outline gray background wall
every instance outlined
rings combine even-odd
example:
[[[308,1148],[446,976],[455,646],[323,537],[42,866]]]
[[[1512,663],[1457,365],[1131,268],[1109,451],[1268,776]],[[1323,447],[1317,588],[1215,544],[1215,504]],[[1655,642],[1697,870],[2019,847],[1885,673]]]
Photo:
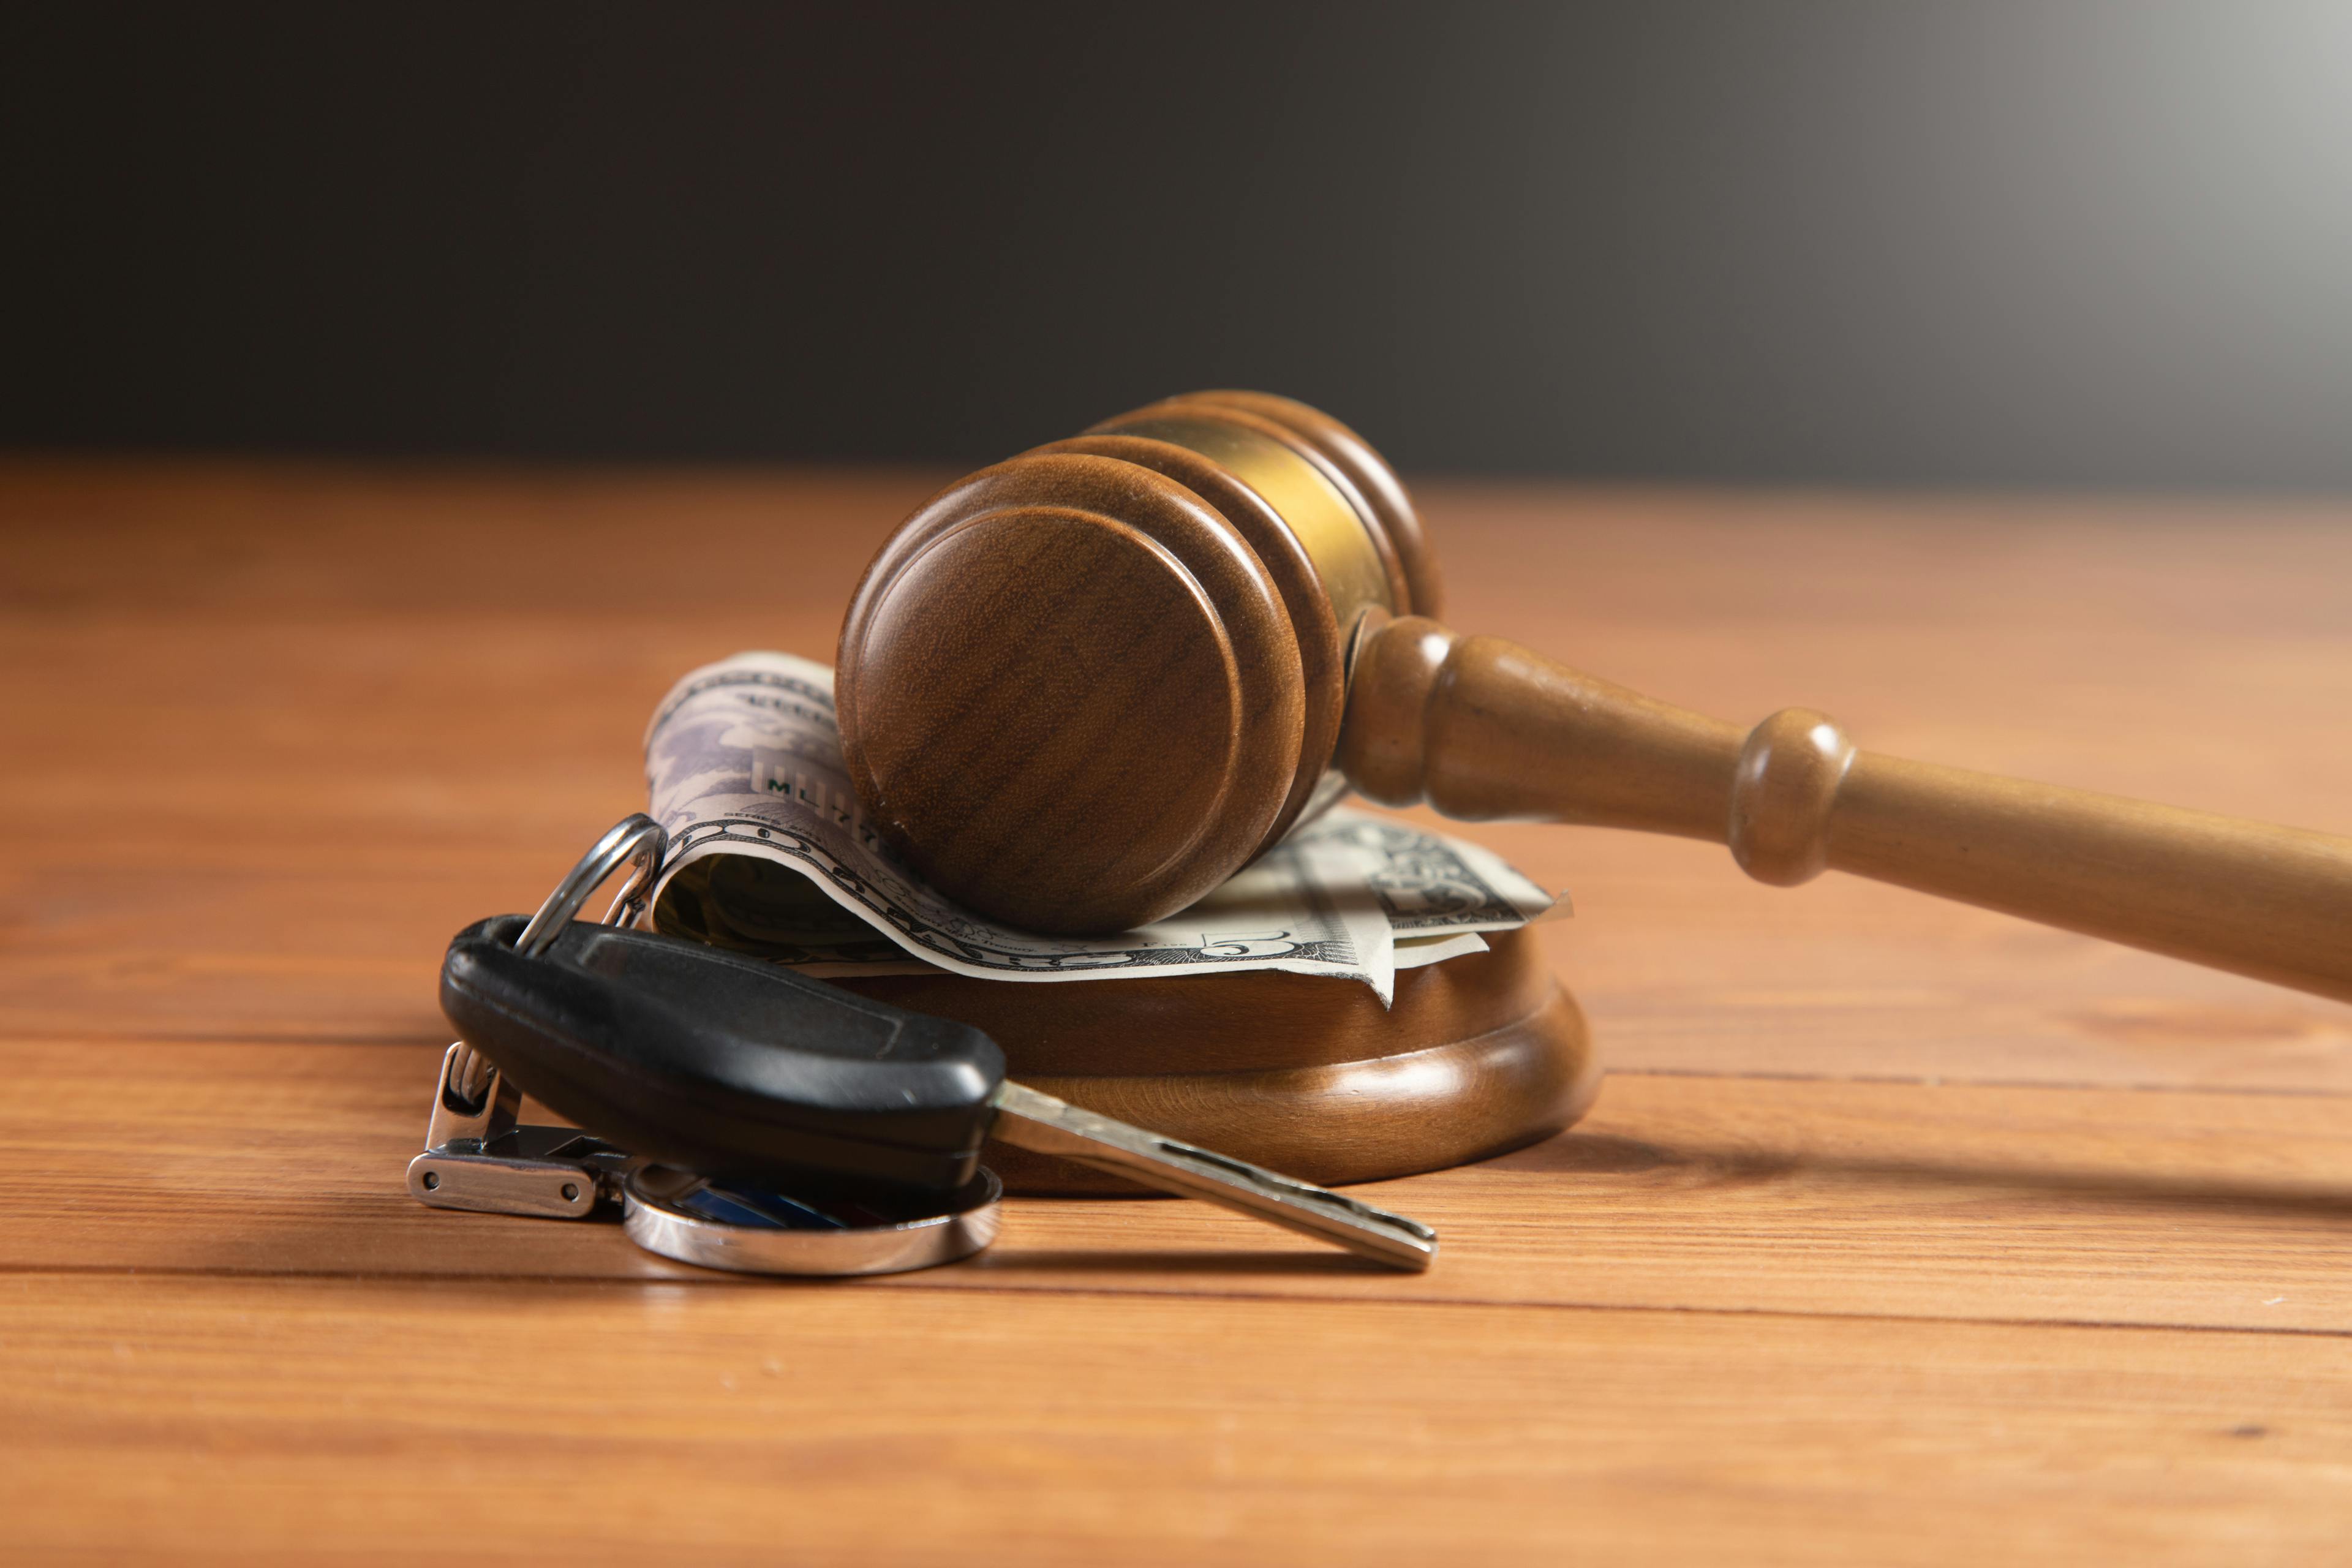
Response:
[[[0,29],[8,236],[0,445],[630,458],[989,458],[1171,389],[1260,384],[1326,404],[1413,468],[1814,482],[2302,489],[2352,488],[2352,5],[2092,0],[1922,5],[1738,0],[1614,5],[1160,5],[332,6],[15,7]]]

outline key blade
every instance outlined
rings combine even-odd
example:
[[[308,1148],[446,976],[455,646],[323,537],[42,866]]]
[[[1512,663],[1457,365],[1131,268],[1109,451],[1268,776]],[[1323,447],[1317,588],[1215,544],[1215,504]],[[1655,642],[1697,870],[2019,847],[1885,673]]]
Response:
[[[1196,1198],[1254,1215],[1398,1268],[1417,1272],[1427,1268],[1437,1251],[1437,1233],[1421,1223],[1334,1192],[1117,1121],[1008,1080],[993,1099],[999,1113],[992,1135],[1019,1147],[1078,1162],[1182,1196]]]

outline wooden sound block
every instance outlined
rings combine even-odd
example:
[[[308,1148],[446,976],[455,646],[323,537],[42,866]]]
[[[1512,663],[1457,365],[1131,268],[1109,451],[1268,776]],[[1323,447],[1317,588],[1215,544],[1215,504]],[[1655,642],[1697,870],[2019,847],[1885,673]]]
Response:
[[[903,1006],[957,1018],[985,1030],[1003,1047],[1012,1078],[1073,1103],[1305,1180],[1328,1184],[1378,1180],[1466,1163],[1534,1142],[1572,1124],[1592,1102],[1601,1076],[1580,1009],[1552,976],[1530,932],[1490,933],[1490,951],[1398,973],[1393,1006],[1384,1010],[1369,989],[1352,981],[1273,972],[1024,984],[939,973],[843,980],[845,987]],[[1143,1190],[1083,1166],[992,1142],[983,1159],[1016,1194],[1134,1194]]]

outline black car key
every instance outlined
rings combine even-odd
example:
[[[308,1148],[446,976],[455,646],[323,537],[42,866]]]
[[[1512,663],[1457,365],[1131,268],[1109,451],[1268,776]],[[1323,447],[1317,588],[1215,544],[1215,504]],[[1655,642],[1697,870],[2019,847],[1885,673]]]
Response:
[[[972,1182],[986,1136],[1095,1166],[1173,1193],[1221,1204],[1403,1268],[1425,1268],[1436,1250],[1434,1232],[1402,1215],[1101,1116],[1007,1080],[1001,1048],[971,1026],[875,1002],[750,957],[656,933],[575,922],[520,952],[523,916],[479,921],[454,939],[442,969],[441,1005],[464,1038],[521,1089],[592,1132],[659,1163],[722,1180],[811,1194],[862,1189],[950,1194]]]

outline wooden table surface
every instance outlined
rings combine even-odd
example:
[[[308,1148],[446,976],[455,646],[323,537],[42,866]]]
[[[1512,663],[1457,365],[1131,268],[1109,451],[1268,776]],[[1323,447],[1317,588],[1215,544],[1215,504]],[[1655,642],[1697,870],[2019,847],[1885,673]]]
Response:
[[[538,472],[17,461],[0,469],[0,1559],[404,1561],[486,1552],[563,1562],[1495,1562],[1629,1551],[1646,1563],[2336,1560],[2352,1518],[2352,1010],[1835,876],[1792,893],[1748,883],[1719,847],[1551,827],[1468,829],[1577,903],[1543,940],[1590,1014],[1612,1075],[1580,1130],[1489,1164],[1366,1189],[1443,1230],[1444,1258],[1419,1279],[1374,1271],[1193,1204],[1017,1201],[996,1249],[967,1265],[868,1283],[759,1283],[662,1264],[611,1227],[425,1211],[402,1190],[442,1045],[434,975],[447,934],[482,913],[530,908],[596,832],[642,801],[637,740],[654,701],[684,668],[746,646],[827,654],[858,566],[937,475]],[[1827,709],[1872,748],[2352,833],[2352,505],[1804,496],[1430,484],[1423,493],[1462,627],[1510,635],[1658,696],[1747,721],[1797,700]]]

